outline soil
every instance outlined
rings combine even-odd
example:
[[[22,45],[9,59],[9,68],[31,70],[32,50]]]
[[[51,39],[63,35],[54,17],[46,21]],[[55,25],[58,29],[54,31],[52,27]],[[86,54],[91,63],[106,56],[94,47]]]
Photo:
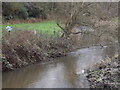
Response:
[[[3,20],[3,22],[1,23],[6,24],[15,24],[28,23],[35,23],[39,22],[48,21],[50,19],[46,19],[36,18],[29,18],[25,20],[23,19],[15,19],[7,20]]]

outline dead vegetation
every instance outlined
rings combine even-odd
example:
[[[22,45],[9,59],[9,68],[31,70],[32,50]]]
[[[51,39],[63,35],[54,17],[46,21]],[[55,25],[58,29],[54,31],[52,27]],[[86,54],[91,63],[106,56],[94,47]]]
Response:
[[[2,69],[4,71],[9,70],[13,70],[17,68],[18,68],[31,64],[41,61],[47,60],[51,60],[49,59],[52,58],[63,56],[65,55],[65,52],[69,51],[71,47],[70,46],[70,42],[66,41],[65,39],[54,37],[52,37],[48,39],[45,38],[41,35],[35,35],[33,32],[29,31],[13,31],[9,37],[9,35],[5,35],[3,38],[2,43],[2,53],[3,55],[2,60],[3,58],[2,66],[3,64]]]
[[[96,64],[96,66],[90,70],[88,70],[88,74],[87,76],[88,80],[90,83],[90,88],[102,88],[107,89],[105,88],[113,89],[113,88],[117,90],[120,88],[120,84],[119,73],[120,75],[119,68],[120,68],[118,56],[113,57],[115,58],[111,58],[107,57],[106,60],[101,62],[102,63]]]

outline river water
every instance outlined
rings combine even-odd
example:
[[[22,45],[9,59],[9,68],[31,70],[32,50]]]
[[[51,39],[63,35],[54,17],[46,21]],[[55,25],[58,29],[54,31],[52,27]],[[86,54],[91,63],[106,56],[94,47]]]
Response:
[[[89,68],[93,66],[96,63],[101,61],[106,55],[106,49],[107,47],[102,48],[99,46],[93,46],[95,47],[83,48],[70,53],[65,57],[58,58],[54,60],[48,62],[44,62],[39,64],[33,65],[20,69],[14,71],[6,72],[3,73],[3,88],[89,88],[89,83],[86,78],[84,70]],[[112,51],[113,53],[113,50]]]

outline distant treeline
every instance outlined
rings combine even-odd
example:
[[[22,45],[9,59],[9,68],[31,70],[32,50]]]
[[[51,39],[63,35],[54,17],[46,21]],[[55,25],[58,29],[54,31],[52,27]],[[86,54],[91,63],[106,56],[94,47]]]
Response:
[[[84,3],[84,6],[88,6],[86,7],[85,7],[81,9],[80,10],[82,3],[82,2],[77,3],[75,2],[58,2],[60,3],[56,2],[3,2],[2,5],[2,11],[3,19],[5,20],[9,20],[15,18],[23,19],[32,18],[30,17],[35,18],[39,18],[44,19],[51,18],[49,19],[57,18],[61,18],[61,17],[66,19],[72,16],[75,11],[79,12],[80,14],[79,18],[80,17],[85,16],[84,18],[93,16],[92,17],[95,19],[96,18],[104,20],[110,19],[114,17],[117,17],[118,13],[117,12],[118,7],[118,3],[107,2],[101,3],[103,2],[99,3],[99,2],[97,3],[93,2],[89,3],[91,2]],[[83,18],[81,18],[82,20],[83,22]]]
[[[29,18],[30,17],[36,18],[47,19],[47,15],[42,7],[41,7],[35,3],[25,2],[3,2],[2,5],[2,13],[4,20],[9,20],[14,18],[25,19]]]

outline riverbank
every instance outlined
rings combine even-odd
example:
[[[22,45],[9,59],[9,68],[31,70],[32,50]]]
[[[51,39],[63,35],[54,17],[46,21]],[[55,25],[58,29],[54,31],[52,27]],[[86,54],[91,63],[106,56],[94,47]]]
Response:
[[[32,31],[23,31],[20,30],[12,32],[11,31],[10,35],[6,33],[3,37],[2,42],[2,71],[6,71],[13,70],[32,64],[37,63],[41,61],[47,61],[52,59],[53,58],[64,56],[66,55],[66,52],[70,51],[72,48],[69,41],[63,38],[59,37],[58,37],[55,35],[51,37],[47,38],[46,38],[44,34],[37,34]]]
[[[90,83],[90,88],[110,88],[108,89],[116,88],[120,88],[120,80],[119,75],[120,77],[120,70],[119,72],[120,67],[119,60],[118,56],[116,56],[112,58],[106,58],[106,60],[101,62],[101,63],[95,65],[95,67],[90,70],[90,68],[87,73],[88,73],[87,78]]]
[[[2,81],[3,88],[89,88],[89,82],[88,82],[86,77],[83,73],[83,70],[85,70],[91,66],[92,66],[96,63],[100,62],[101,60],[104,56],[103,54],[105,53],[104,49],[106,48],[101,49],[101,47],[97,46],[92,46],[94,47],[85,48],[74,50],[72,50],[72,52],[67,54],[67,56],[58,58],[55,58],[48,62],[44,61],[37,64],[26,66],[28,67],[21,68],[17,70],[8,72],[3,72],[3,83]]]

